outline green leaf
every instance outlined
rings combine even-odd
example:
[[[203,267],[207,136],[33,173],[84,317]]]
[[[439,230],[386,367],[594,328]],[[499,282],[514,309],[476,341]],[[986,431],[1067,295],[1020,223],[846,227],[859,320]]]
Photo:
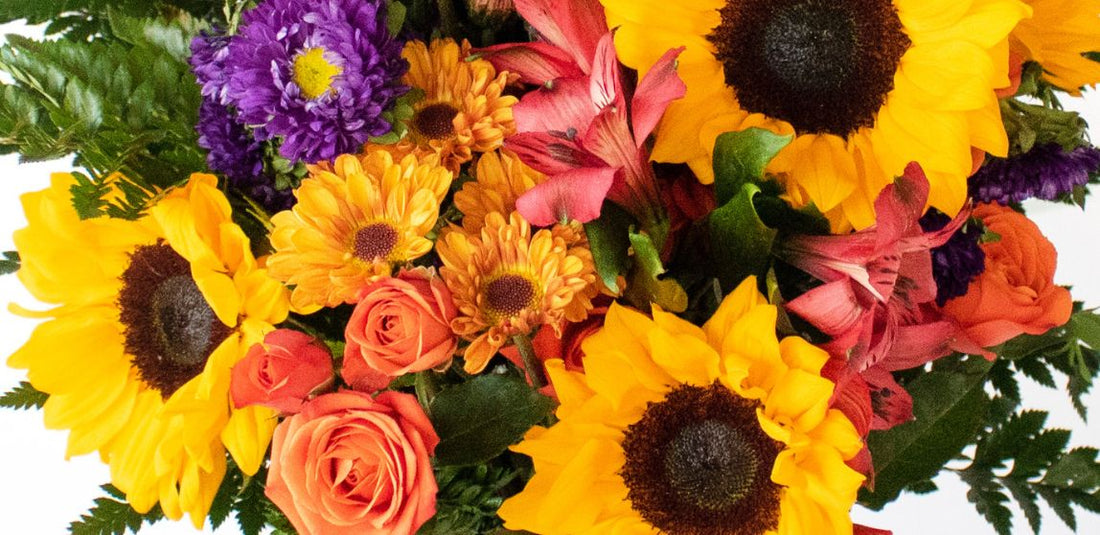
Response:
[[[1070,488],[1091,489],[1100,488],[1100,465],[1096,460],[1098,452],[1097,448],[1075,448],[1058,459],[1046,472],[1041,482],[1045,485],[1063,488]]]
[[[69,530],[73,535],[122,535],[128,531],[137,533],[143,524],[152,524],[164,518],[158,505],[147,513],[143,514],[136,511],[124,501],[123,494],[112,486],[108,484],[101,487],[110,497],[97,498],[93,507],[77,521],[70,523]]]
[[[12,274],[16,272],[20,269],[21,261],[18,251],[7,251],[2,253],[4,259],[0,259],[0,275]]]
[[[766,130],[754,127],[742,131],[725,133],[716,138],[713,160],[717,201],[719,206],[724,205],[739,192],[744,184],[756,182],[763,178],[766,165],[773,159],[778,152],[792,141],[793,135],[781,136]]]
[[[387,18],[386,23],[388,31],[392,35],[398,35],[402,28],[407,12],[406,7],[402,3],[392,0],[387,3]]]
[[[629,266],[630,228],[635,223],[629,213],[615,204],[608,201],[603,203],[599,218],[584,224],[585,230],[596,269],[606,287],[615,294],[619,291],[618,277],[626,272]]]
[[[440,441],[435,451],[437,462],[443,465],[468,465],[484,462],[497,456],[509,446],[519,441],[527,430],[547,416],[552,408],[551,400],[534,390],[520,379],[498,375],[481,375],[440,392],[432,401],[429,414]]]
[[[767,272],[770,262],[771,250],[777,231],[770,228],[762,222],[755,209],[754,198],[762,192],[759,187],[752,183],[745,183],[729,201],[712,212],[707,218],[713,263],[713,268],[721,284],[723,291],[729,292],[749,276],[763,277]]]
[[[874,493],[863,489],[860,494],[860,502],[876,511],[897,498],[902,489],[914,482],[933,478],[946,463],[957,455],[970,442],[981,425],[989,399],[982,388],[989,363],[978,363],[973,373],[930,372],[920,376],[906,386],[913,399],[914,420],[897,426],[887,431],[870,433],[867,442],[874,460],[876,472]]]
[[[24,381],[10,391],[0,396],[0,407],[10,408],[22,410],[32,408],[41,408],[48,398],[48,394],[37,390],[29,383]]]
[[[259,535],[266,524],[266,504],[268,500],[264,494],[264,483],[261,473],[246,479],[234,505],[235,515],[238,525],[244,535]]]
[[[634,253],[635,267],[631,274],[624,296],[636,306],[647,311],[651,303],[656,304],[666,311],[675,312],[682,312],[687,309],[688,297],[684,289],[673,279],[660,277],[666,271],[660,259],[659,251],[647,234],[630,232],[628,236]]]

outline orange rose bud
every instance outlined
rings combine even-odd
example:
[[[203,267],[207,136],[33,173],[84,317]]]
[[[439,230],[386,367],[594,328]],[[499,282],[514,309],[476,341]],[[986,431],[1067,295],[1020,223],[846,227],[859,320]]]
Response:
[[[320,396],[305,404],[302,411],[279,424],[274,433],[270,466],[265,493],[301,534],[410,535],[435,514],[437,487],[430,460],[439,439],[426,415],[414,396],[394,391],[383,392],[373,399],[366,393],[347,390]]]
[[[297,412],[305,400],[312,394],[331,384],[334,377],[331,353],[322,341],[304,333],[287,329],[278,329],[267,334],[263,342],[252,346],[244,358],[233,367],[230,389],[230,395],[235,407],[239,408],[251,405],[261,405],[286,413]]]
[[[1025,216],[1009,208],[991,204],[977,207],[972,215],[981,219],[988,230],[1001,236],[998,241],[981,244],[987,260],[984,272],[971,282],[965,295],[948,301],[943,308],[944,313],[953,318],[964,330],[969,339],[981,347],[992,347],[1024,333],[1038,335],[1067,322],[1072,312],[1072,299],[1068,290],[1053,283],[1057,255],[1055,248],[1040,232],[1037,226]]]
[[[345,329],[346,342],[342,373],[344,380],[356,390],[372,392],[386,387],[392,379],[399,376],[442,366],[451,361],[457,347],[457,338],[449,325],[457,313],[450,291],[433,271],[426,269],[401,271],[397,276],[377,281],[363,290]]]

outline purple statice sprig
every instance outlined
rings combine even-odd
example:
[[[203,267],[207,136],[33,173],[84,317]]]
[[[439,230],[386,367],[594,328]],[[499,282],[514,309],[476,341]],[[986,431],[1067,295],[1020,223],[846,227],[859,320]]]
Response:
[[[1100,149],[1086,145],[1068,151],[1055,142],[1035,146],[1027,152],[1004,158],[989,158],[981,168],[969,180],[970,195],[978,202],[996,202],[1003,205],[1022,202],[1027,199],[1057,200],[1089,182],[1091,176],[1100,171]]]
[[[942,245],[931,249],[933,278],[937,286],[936,304],[942,307],[948,300],[965,294],[971,281],[985,270],[985,254],[980,245],[984,230],[979,220],[971,218]],[[938,210],[930,209],[919,221],[923,231],[929,232],[941,229],[953,220]]]
[[[408,88],[399,82],[409,66],[401,56],[402,44],[388,31],[385,1],[377,0],[268,0],[244,14],[238,34],[231,38],[225,62],[229,101],[237,110],[241,121],[253,128],[259,139],[281,138],[280,154],[291,161],[315,162],[334,158],[337,154],[357,152],[369,138],[385,135],[392,129],[384,114]],[[327,91],[310,99],[295,80],[296,60],[318,49],[322,51],[324,60],[337,70]]]

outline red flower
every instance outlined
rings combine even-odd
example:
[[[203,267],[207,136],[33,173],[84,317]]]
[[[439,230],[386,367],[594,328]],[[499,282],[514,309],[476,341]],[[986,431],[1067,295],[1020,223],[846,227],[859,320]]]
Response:
[[[869,429],[886,429],[912,418],[912,399],[895,381],[889,372],[916,367],[949,353],[953,349],[975,349],[971,346],[960,347],[958,326],[933,307],[937,289],[932,274],[930,249],[944,243],[969,216],[965,210],[949,224],[938,231],[924,232],[918,222],[928,199],[929,183],[919,166],[910,163],[902,177],[882,191],[875,203],[876,225],[848,235],[795,236],[779,244],[776,251],[779,257],[825,283],[786,303],[788,309],[832,338],[821,346],[845,365],[834,369],[831,378],[838,383],[833,403],[857,423],[869,419]]]

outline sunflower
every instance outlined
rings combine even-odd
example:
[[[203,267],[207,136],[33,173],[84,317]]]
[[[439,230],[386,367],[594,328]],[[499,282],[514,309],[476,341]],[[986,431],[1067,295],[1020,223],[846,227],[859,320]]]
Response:
[[[359,290],[373,281],[391,274],[393,268],[424,255],[432,249],[432,242],[425,237],[436,225],[440,203],[450,187],[452,173],[438,165],[438,156],[431,155],[420,159],[409,153],[397,162],[391,152],[375,146],[362,156],[340,155],[331,166],[316,166],[295,192],[298,202],[291,210],[281,212],[272,217],[271,245],[276,249],[267,264],[272,275],[292,286],[291,303],[296,312],[311,313],[322,307],[357,302]]]
[[[1006,36],[1031,10],[1018,0],[990,0],[976,4],[917,0],[698,0],[690,2],[635,2],[631,0],[602,0],[622,63],[643,70],[671,48],[686,47],[678,60],[678,73],[688,87],[686,96],[670,105],[657,129],[653,160],[688,163],[703,183],[713,182],[712,159],[715,140],[722,133],[756,127],[797,136],[767,168],[782,179],[794,204],[814,203],[840,229],[850,224],[860,229],[874,223],[873,199],[911,160],[920,162],[932,182],[931,204],[953,216],[966,199],[966,179],[972,168],[971,145],[1003,157],[1008,147],[994,88],[1008,86]]]
[[[1026,59],[1042,64],[1047,81],[1077,96],[1083,86],[1092,86],[1100,81],[1100,64],[1082,55],[1087,52],[1100,51],[1100,0],[1022,0],[1033,8],[1033,16],[1020,22],[1013,31],[1010,38],[1012,49]]]
[[[585,533],[751,534],[852,533],[849,511],[864,478],[844,463],[862,448],[855,426],[839,411],[827,407],[835,385],[819,375],[828,353],[794,336],[779,341],[775,335],[776,307],[767,304],[750,277],[725,299],[715,314],[701,329],[654,306],[652,318],[613,303],[602,330],[583,343],[585,373],[567,371],[559,359],[546,364],[559,396],[558,423],[549,428],[534,427],[514,449],[533,458],[535,472],[525,489],[505,502],[498,512],[508,529],[546,534]]]
[[[228,397],[230,370],[248,348],[287,316],[288,304],[283,286],[260,268],[251,253],[248,238],[231,219],[230,207],[212,175],[193,175],[185,187],[167,192],[141,219],[130,221],[103,217],[81,220],[71,205],[69,189],[77,183],[70,174],[54,174],[50,188],[22,197],[28,225],[13,236],[23,262],[18,277],[38,300],[59,305],[42,315],[49,318],[7,362],[13,367],[26,369],[32,386],[50,395],[44,407],[46,427],[70,430],[67,456],[98,452],[110,465],[111,479],[135,509],[144,513],[159,503],[167,517],[178,520],[186,511],[196,527],[201,527],[226,469],[226,450],[246,474],[254,474],[261,465],[276,422],[276,413],[263,407],[232,409]]]
[[[505,149],[498,151],[488,152],[479,157],[474,172],[475,180],[464,183],[461,189],[454,194],[454,205],[463,213],[462,226],[469,233],[478,233],[484,225],[485,217],[493,211],[508,215],[516,209],[516,200],[533,187],[545,180],[545,175],[527,166],[513,153]]]
[[[581,321],[586,317],[594,294],[595,270],[591,254],[585,247],[578,246],[576,233],[541,229],[532,234],[529,224],[516,212],[507,219],[497,211],[487,215],[479,235],[455,229],[444,234],[435,247],[444,265],[439,272],[452,293],[459,312],[451,326],[455,333],[471,341],[464,354],[466,372],[479,374],[493,356],[512,336],[530,334],[535,327],[547,324],[559,334],[564,321]]]
[[[411,65],[402,82],[424,92],[424,97],[414,104],[414,115],[408,123],[409,136],[397,144],[405,151],[411,146],[419,154],[433,153],[439,154],[444,165],[457,174],[460,165],[471,160],[473,152],[489,152],[500,147],[504,138],[516,131],[511,107],[517,102],[516,97],[502,94],[509,79],[508,73],[497,73],[492,64],[483,59],[469,59],[470,45],[465,41],[460,45],[451,39],[432,40],[430,47],[421,41],[408,41],[402,55]]]

